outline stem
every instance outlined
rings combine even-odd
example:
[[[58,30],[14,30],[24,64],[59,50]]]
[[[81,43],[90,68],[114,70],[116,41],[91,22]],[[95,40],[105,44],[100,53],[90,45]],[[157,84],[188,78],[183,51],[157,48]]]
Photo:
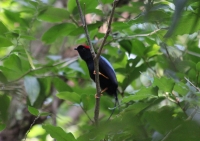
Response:
[[[83,27],[85,31],[86,37],[89,44],[91,53],[94,59],[94,66],[96,74],[95,77],[96,87],[97,93],[97,97],[99,97],[100,98],[96,98],[96,101],[94,113],[94,120],[96,125],[98,125],[99,111],[100,105],[100,101],[101,91],[99,79],[99,60],[102,49],[110,32],[111,28],[112,19],[113,17],[115,8],[118,1],[119,0],[114,0],[113,5],[113,6],[109,20],[108,24],[108,28],[106,33],[103,39],[103,41],[98,51],[97,56],[95,53],[92,43],[90,39],[88,30],[87,25],[85,20],[85,16],[84,16],[80,5],[79,0],[76,0],[77,5],[79,12]]]

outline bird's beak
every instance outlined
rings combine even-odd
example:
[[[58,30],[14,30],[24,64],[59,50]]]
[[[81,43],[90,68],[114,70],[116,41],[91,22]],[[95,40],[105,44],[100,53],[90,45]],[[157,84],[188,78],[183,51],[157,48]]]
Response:
[[[74,48],[74,50],[77,50],[77,48]]]

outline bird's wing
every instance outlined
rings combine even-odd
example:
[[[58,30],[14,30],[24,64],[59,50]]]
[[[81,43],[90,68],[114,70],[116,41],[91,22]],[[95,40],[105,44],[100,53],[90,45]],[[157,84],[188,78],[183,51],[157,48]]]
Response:
[[[113,84],[118,85],[116,77],[115,72],[112,66],[108,60],[102,56],[100,56],[99,63],[99,71],[104,75],[108,77]]]

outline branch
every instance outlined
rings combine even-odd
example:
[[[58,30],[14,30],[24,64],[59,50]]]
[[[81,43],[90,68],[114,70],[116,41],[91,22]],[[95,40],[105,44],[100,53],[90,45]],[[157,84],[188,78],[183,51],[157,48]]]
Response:
[[[200,92],[200,88],[196,87],[188,78],[184,77],[187,82],[191,84],[194,88]]]
[[[99,58],[103,47],[110,32],[112,20],[114,13],[115,8],[118,1],[119,0],[114,0],[113,5],[112,12],[111,10],[111,15],[109,20],[108,27],[107,31],[103,39],[103,41],[98,51],[97,56],[95,53],[92,43],[90,39],[88,30],[87,25],[85,20],[85,16],[84,16],[80,5],[79,0],[76,0],[77,5],[79,12],[83,27],[85,31],[86,37],[90,47],[90,50],[94,59],[94,66],[96,74],[95,77],[96,87],[97,93],[97,97],[99,97],[100,98],[96,98],[96,102],[95,106],[94,117],[95,124],[98,125],[99,112],[100,102],[101,91],[99,79]]]
[[[159,28],[149,33],[145,34],[139,34],[126,37],[128,38],[132,38],[139,37],[143,37],[150,36],[160,31],[161,30],[166,30],[166,28]]]
[[[83,27],[84,28],[87,40],[90,47],[91,55],[92,53],[93,58],[96,58],[96,56],[92,43],[90,39],[88,30],[84,15],[83,14],[79,1],[80,0],[76,0],[77,5],[79,12]],[[101,89],[100,89],[99,74],[98,76],[99,72],[99,61],[98,59],[94,59],[94,66],[96,74],[95,77],[96,84],[97,96],[100,97]],[[96,98],[96,102],[94,114],[94,120],[96,125],[98,125],[99,110],[100,104],[100,98]]]
[[[115,9],[117,4],[119,0],[114,0],[113,5],[113,6],[110,16],[108,23],[108,27],[106,33],[104,37],[101,45],[99,49],[96,57],[99,58],[104,45],[109,34],[111,30],[111,25],[114,14]]]
[[[18,78],[12,81],[8,82],[8,84],[11,83],[13,83],[20,80],[21,79],[25,76],[32,72],[44,69],[44,68],[53,67],[57,66],[62,64],[66,66],[67,65],[71,64],[72,63],[78,59],[77,57],[76,57],[72,59],[68,61],[69,62],[64,61],[54,64],[50,66],[46,66],[40,67],[33,69],[31,69],[26,72]]]

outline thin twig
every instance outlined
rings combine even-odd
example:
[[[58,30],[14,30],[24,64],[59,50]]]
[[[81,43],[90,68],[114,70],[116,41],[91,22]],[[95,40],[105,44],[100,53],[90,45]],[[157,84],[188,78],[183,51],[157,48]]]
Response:
[[[184,77],[186,80],[188,82],[196,89],[200,92],[200,88],[196,87],[188,78]]]
[[[35,124],[36,120],[38,120],[40,116],[40,114],[38,114],[38,115],[34,120],[30,126],[28,130],[25,135],[24,140],[25,141],[26,141],[27,136],[31,129],[34,124]]]
[[[166,45],[164,42],[163,45],[169,58],[170,62],[171,62],[173,67],[174,67],[175,70],[177,70],[176,66],[173,61],[170,55]]]
[[[145,34],[139,34],[131,36],[128,36],[128,38],[142,37],[150,36],[160,31],[161,30],[166,30],[166,28],[161,28],[157,29],[149,33]]]
[[[71,20],[77,25],[75,26],[79,26],[78,22],[76,21],[72,15],[70,15]]]
[[[80,107],[81,107],[83,111],[91,122],[94,123],[94,122],[90,117],[87,112],[80,103]]]
[[[109,34],[111,30],[111,25],[114,14],[115,9],[118,2],[118,0],[114,0],[113,5],[113,6],[110,16],[108,23],[108,25],[106,33],[104,37],[101,45],[99,49],[96,57],[99,58],[104,45]]]
[[[168,132],[167,135],[160,141],[165,141],[172,132],[176,130],[180,127],[181,127],[181,124],[179,125],[173,129]]]
[[[189,117],[185,120],[187,121],[192,120],[195,115],[198,111],[199,108],[197,106],[195,109],[194,107],[194,111],[190,114],[192,115],[188,116]]]

